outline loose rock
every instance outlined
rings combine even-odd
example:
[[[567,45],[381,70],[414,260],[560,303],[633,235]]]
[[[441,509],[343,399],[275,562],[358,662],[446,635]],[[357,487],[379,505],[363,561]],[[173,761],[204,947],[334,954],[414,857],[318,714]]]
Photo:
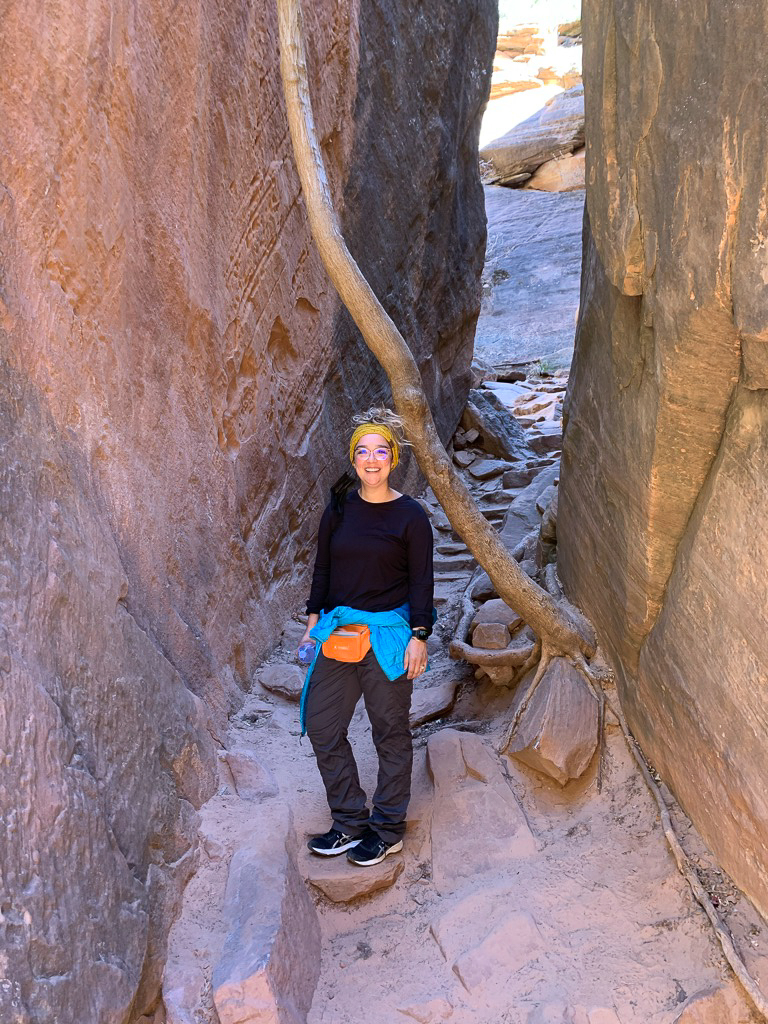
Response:
[[[597,702],[580,673],[564,658],[555,658],[551,662],[539,684],[507,748],[507,753],[533,768],[553,778],[563,786],[571,779],[580,777],[589,765],[597,745]],[[533,670],[521,683],[519,693],[520,701],[533,676]]]
[[[436,718],[448,713],[453,707],[455,703],[458,684],[456,680],[447,679],[437,685],[414,690],[410,714],[410,727],[414,728]]]
[[[490,622],[481,623],[476,626],[472,635],[472,645],[478,648],[502,650],[506,648],[509,642],[509,631],[506,625],[502,623]]]
[[[526,436],[512,414],[494,392],[484,389],[474,389],[469,392],[467,405],[462,416],[462,425],[465,429],[467,438],[472,429],[477,430],[483,439],[483,447],[490,454],[511,461],[530,458],[530,451]]]
[[[503,461],[487,460],[482,460],[471,465],[469,471],[474,478],[480,480],[488,480],[502,475],[504,471],[508,468],[508,463]]]
[[[258,801],[278,794],[278,785],[271,771],[264,765],[259,760],[249,748],[236,748],[225,752],[224,758],[232,775],[237,795],[242,799]]]
[[[454,452],[453,459],[455,464],[462,468],[468,468],[476,459],[476,455],[472,452],[464,450]]]
[[[299,701],[304,682],[305,670],[296,665],[281,663],[280,664],[266,665],[261,671],[258,678],[262,686],[269,691],[292,701]]]
[[[506,470],[503,475],[503,486],[506,488],[518,488],[527,486],[533,479],[537,472],[537,468],[522,465]]]
[[[485,601],[477,611],[472,621],[472,628],[484,623],[501,623],[506,626],[511,634],[522,623],[522,617],[501,599],[497,598]]]

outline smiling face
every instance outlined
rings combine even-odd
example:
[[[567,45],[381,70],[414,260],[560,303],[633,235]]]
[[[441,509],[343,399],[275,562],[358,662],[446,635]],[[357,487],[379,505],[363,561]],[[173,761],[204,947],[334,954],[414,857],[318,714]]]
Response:
[[[389,442],[381,434],[371,433],[362,436],[358,441],[355,449],[354,468],[365,488],[388,488],[388,480],[392,466],[391,448]],[[386,460],[381,461],[373,456],[373,452],[377,449],[386,449],[389,454]],[[367,457],[362,457],[361,448],[368,453]]]

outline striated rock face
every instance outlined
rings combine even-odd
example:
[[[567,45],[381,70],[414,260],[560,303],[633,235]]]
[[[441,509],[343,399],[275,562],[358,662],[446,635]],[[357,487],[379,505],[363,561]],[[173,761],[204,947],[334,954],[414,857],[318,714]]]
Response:
[[[382,375],[363,351],[314,254],[292,161],[279,83],[274,5],[101,1],[86,10],[66,0],[39,19],[13,0],[2,12],[4,67],[0,90],[0,367],[2,402],[0,652],[3,828],[0,837],[4,898],[0,934],[10,986],[0,987],[0,1018],[12,1024],[30,1020],[127,1021],[154,1010],[168,930],[194,862],[195,811],[216,787],[214,741],[258,658],[305,595],[312,537],[328,485],[344,466],[342,428],[351,409],[387,394]],[[418,4],[321,2],[305,9],[319,133],[350,246],[413,347],[446,435],[455,427],[467,391],[485,228],[476,157],[479,112],[487,94],[497,17],[492,0],[431,8],[428,22]]]
[[[730,873],[764,911],[768,911],[768,813],[763,768],[768,741],[768,697],[763,686],[768,668],[768,552],[760,537],[768,493],[768,279],[766,271],[768,147],[764,125],[768,80],[762,47],[765,12],[748,6],[729,5],[695,12],[663,0],[643,0],[632,8],[607,0],[588,0],[584,7],[587,212],[581,310],[567,412],[558,525],[560,572],[569,594],[593,619],[617,669],[627,716],[644,749]]]

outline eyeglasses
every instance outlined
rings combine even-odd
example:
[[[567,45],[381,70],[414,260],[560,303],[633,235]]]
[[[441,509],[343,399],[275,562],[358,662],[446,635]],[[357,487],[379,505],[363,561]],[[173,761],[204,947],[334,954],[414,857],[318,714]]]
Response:
[[[364,447],[357,447],[354,452],[355,459],[364,460],[368,460],[372,457],[378,461],[385,462],[391,455],[391,449],[384,447],[380,447],[370,450]]]

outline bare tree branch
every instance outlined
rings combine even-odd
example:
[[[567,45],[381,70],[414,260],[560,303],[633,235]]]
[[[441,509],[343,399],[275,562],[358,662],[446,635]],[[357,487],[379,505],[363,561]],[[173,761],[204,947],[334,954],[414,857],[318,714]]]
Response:
[[[329,276],[367,344],[387,374],[396,409],[403,418],[420,467],[451,522],[479,564],[484,567],[502,599],[523,617],[537,635],[546,638],[546,650],[552,654],[572,655],[580,651],[589,658],[595,650],[595,635],[589,623],[581,616],[558,605],[552,597],[525,574],[504,547],[494,528],[486,521],[453,466],[439,438],[425,394],[418,367],[401,334],[376,297],[347,248],[339,226],[316,133],[309,91],[299,0],[278,0],[281,70],[287,113],[294,153],[313,238]]]

